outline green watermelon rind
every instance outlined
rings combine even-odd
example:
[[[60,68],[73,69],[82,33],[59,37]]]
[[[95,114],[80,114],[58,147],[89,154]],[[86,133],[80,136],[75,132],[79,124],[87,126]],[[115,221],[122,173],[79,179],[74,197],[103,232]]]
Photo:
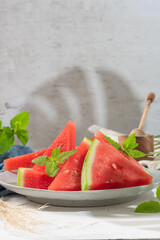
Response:
[[[24,185],[24,171],[27,169],[33,169],[31,168],[20,168],[18,169],[17,182],[17,186],[19,186],[23,187]]]
[[[84,137],[84,141],[90,145],[92,144],[92,139],[91,141],[88,137]]]
[[[83,164],[81,176],[81,190],[84,191],[89,190],[92,183],[92,172],[91,174],[92,165],[93,163],[96,150],[96,148],[99,142],[99,140],[95,139],[94,139],[89,149]]]

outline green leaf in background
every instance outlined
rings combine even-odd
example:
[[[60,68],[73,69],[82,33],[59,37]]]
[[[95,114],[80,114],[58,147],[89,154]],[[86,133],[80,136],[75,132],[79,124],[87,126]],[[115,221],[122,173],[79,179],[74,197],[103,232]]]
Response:
[[[118,150],[122,151],[122,148],[120,144],[114,141],[114,140],[107,136],[104,136],[105,139],[114,147]]]
[[[27,127],[29,120],[29,113],[27,112],[22,112],[18,114],[12,119],[11,118],[10,125],[12,127],[2,127],[2,122],[0,119],[0,154],[7,152],[15,142],[14,141],[14,135],[16,134],[19,139],[25,146],[28,141],[28,130],[24,129]]]
[[[62,163],[68,158],[76,153],[76,150],[72,150],[70,151],[63,152],[59,155],[58,159],[58,163]]]
[[[138,150],[126,149],[128,150],[124,150],[124,154],[125,153],[131,157],[134,158],[138,158],[146,156],[146,154]]]
[[[10,127],[4,127],[3,126],[2,131],[0,135],[0,154],[2,154],[8,151],[14,143],[14,133],[11,129]]]
[[[156,195],[158,200],[160,201],[160,183],[158,187],[157,186]]]
[[[24,146],[25,145],[26,145],[28,141],[29,137],[28,136],[28,130],[22,129],[20,130],[19,130],[16,132],[17,136]]]
[[[29,113],[27,112],[22,112],[18,114],[12,119],[11,118],[10,124],[13,129],[17,128],[17,124],[18,125],[18,129],[25,129],[27,127],[29,120]]]
[[[152,201],[148,201],[144,202],[138,205],[136,209],[135,210],[136,213],[156,213],[160,212],[160,202]]]
[[[14,132],[16,135],[18,131],[22,129],[21,126],[21,122],[16,122],[15,125]]]
[[[46,164],[46,169],[45,169],[47,174],[51,177],[54,177],[58,172],[60,168],[58,167],[56,163],[52,162],[50,162]]]
[[[50,162],[50,161],[47,155],[43,155],[41,156],[36,158],[31,161],[36,164],[41,166],[45,166],[46,164]]]
[[[135,133],[130,135],[125,139],[125,141],[123,143],[123,148],[126,149],[132,149],[136,148],[139,144],[136,142],[136,138]]]
[[[52,157],[53,159],[57,159],[59,157],[60,153],[60,146],[55,148],[52,150]]]

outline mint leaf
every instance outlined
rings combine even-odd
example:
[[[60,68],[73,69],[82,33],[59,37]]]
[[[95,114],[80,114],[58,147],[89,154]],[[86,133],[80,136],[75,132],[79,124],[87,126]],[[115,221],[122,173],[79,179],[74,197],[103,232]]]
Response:
[[[26,145],[28,141],[29,138],[27,132],[28,134],[28,130],[22,129],[20,130],[19,130],[16,132],[17,136],[24,146],[25,145]]]
[[[105,139],[114,147],[118,150],[122,151],[122,148],[120,144],[114,141],[114,140],[107,136],[104,136]]]
[[[135,212],[142,213],[156,213],[160,212],[160,202],[156,201],[146,201],[148,202],[144,202],[137,206],[137,209],[136,207]],[[157,187],[156,196],[157,194],[157,199],[160,200],[160,183],[159,186]]]
[[[158,200],[160,201],[160,183],[158,187],[157,186],[156,195]]]
[[[127,137],[123,143],[123,148],[126,149],[133,149],[135,148],[139,145],[136,141],[136,137],[134,132],[132,135],[131,133],[131,135]]]
[[[54,177],[58,172],[60,168],[58,167],[56,163],[52,162],[50,162],[46,164],[46,169],[45,167],[46,172],[50,177]]]
[[[2,122],[0,119],[0,154],[7,152],[15,142],[14,141],[14,134],[18,134],[16,135],[25,146],[28,141],[28,131],[24,128],[26,128],[29,121],[29,113],[25,112],[20,112],[22,113],[17,114],[10,122],[11,127],[2,127]]]
[[[60,146],[55,148],[52,150],[52,158],[55,159],[59,157],[60,153]]]
[[[139,204],[135,210],[135,212],[140,213],[156,213],[160,212],[160,203],[155,201],[146,201],[148,202],[144,202],[140,204]]]
[[[68,158],[77,152],[74,150],[63,152],[60,155],[60,146],[55,148],[52,151],[52,156],[50,157],[46,155],[40,156],[42,157],[35,158],[32,162],[38,165],[46,166],[45,171],[46,169],[46,173],[51,177],[54,177],[58,172],[60,168],[59,168],[58,164],[62,163]]]
[[[14,132],[16,135],[18,131],[22,129],[21,126],[21,122],[16,122],[15,125]]]
[[[123,152],[133,158],[138,158],[146,156],[146,154],[138,150],[125,149]]]
[[[27,127],[29,120],[29,113],[27,112],[22,112],[18,114],[12,119],[11,119],[10,123],[11,127],[15,130],[16,128],[16,132],[18,129],[24,129]],[[18,128],[17,127],[18,125]]]
[[[46,164],[50,162],[50,160],[49,160],[47,155],[43,155],[41,156],[36,158],[31,161],[36,164],[41,166],[45,166]]]
[[[2,154],[8,151],[14,143],[14,134],[10,127],[4,127],[3,126],[2,131],[0,135],[0,154]]]
[[[133,135],[128,136],[123,143],[123,149],[120,144],[116,142],[109,137],[108,136],[104,136],[105,139],[114,147],[118,150],[124,153],[129,156],[134,158],[138,158],[146,156],[146,154],[138,150],[132,150],[140,144],[136,143],[136,138],[135,134],[131,134]]]
[[[58,159],[58,163],[62,163],[68,158],[76,153],[76,150],[72,150],[70,151],[63,152],[59,155]]]

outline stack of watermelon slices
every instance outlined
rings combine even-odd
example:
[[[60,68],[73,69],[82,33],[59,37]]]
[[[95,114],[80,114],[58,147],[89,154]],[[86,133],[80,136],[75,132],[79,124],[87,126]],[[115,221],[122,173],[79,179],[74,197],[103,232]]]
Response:
[[[17,157],[6,159],[4,163],[5,169],[7,171],[12,171],[18,169],[18,186],[41,189],[45,189],[59,191],[75,191],[111,189],[130,187],[151,184],[153,179],[136,160],[123,154],[112,146],[109,143],[101,132],[98,132],[91,140],[85,137],[77,148],[75,146],[75,122],[69,121],[66,126],[56,139],[52,143],[49,148],[33,153]],[[61,152],[68,151],[76,149],[76,153],[67,159],[61,164],[59,164],[60,169],[55,177],[48,176],[45,170],[45,166],[40,166],[32,163],[33,159],[40,156],[45,155],[51,156],[52,150],[60,145]]]

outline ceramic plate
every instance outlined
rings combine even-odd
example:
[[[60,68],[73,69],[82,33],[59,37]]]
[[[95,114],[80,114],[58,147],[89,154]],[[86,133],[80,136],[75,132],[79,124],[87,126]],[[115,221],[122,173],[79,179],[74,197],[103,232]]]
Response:
[[[157,187],[160,182],[160,170],[150,170],[150,173],[153,177],[153,184],[136,187],[116,189],[103,190],[85,191],[53,191],[36,189],[20,187],[16,186],[17,178],[17,174],[9,172],[4,172],[0,174],[0,184],[6,188],[19,194],[26,196],[30,200],[40,203],[44,204],[46,203],[57,206],[83,207],[101,206],[118,204],[125,203],[129,202],[137,198],[137,196],[154,188]]]

